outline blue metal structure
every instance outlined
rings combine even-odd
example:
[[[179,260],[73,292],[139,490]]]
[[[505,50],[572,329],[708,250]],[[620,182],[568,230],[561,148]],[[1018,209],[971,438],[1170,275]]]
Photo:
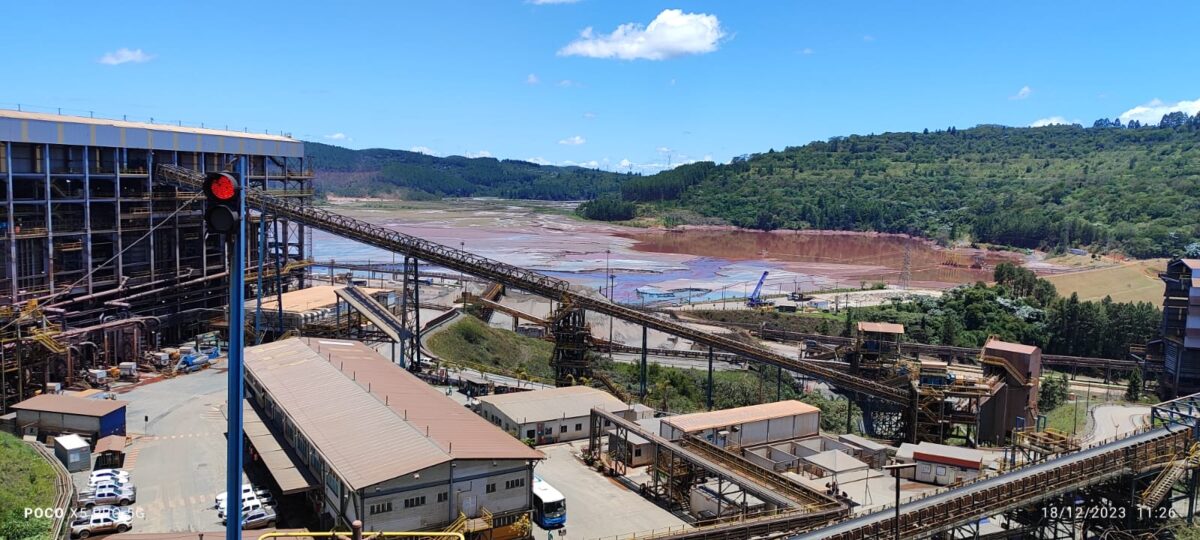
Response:
[[[759,307],[769,305],[771,304],[761,299],[761,290],[769,272],[764,270],[754,290],[748,298],[746,303],[748,307]]]
[[[227,503],[231,511],[237,503],[235,497],[241,492],[243,451],[243,431],[244,367],[243,363],[245,324],[245,307],[246,229],[245,218],[247,217],[245,199],[247,168],[245,158],[238,161],[237,181],[240,187],[238,204],[242,218],[238,220],[236,238],[232,243],[233,259],[230,277],[228,373],[227,404],[228,413],[227,442],[227,474],[226,483]],[[242,519],[228,519],[226,525],[226,539],[241,539]]]

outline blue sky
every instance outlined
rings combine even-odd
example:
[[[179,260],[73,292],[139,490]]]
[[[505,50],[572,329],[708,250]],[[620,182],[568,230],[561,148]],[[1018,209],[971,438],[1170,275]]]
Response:
[[[1153,118],[1177,108],[1193,114],[1200,108],[1200,74],[1193,66],[1200,44],[1187,29],[1200,13],[1200,3],[1163,1],[1150,8],[1115,2],[747,2],[578,0],[543,4],[520,0],[472,2],[206,2],[123,2],[102,7],[87,2],[15,3],[5,8],[0,106],[111,116],[289,132],[298,137],[356,148],[380,147],[594,165],[607,169],[653,171],[668,164],[708,158],[727,162],[732,156],[842,135],[994,123],[1024,125],[1047,120],[1090,123],[1099,116]]]

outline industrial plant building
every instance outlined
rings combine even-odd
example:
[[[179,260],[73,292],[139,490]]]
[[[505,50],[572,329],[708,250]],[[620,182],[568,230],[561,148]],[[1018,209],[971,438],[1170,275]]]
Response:
[[[85,398],[58,394],[42,394],[16,404],[12,407],[16,412],[16,431],[23,435],[31,435],[40,439],[47,435],[77,434],[88,439],[94,443],[103,437],[126,434],[126,407],[129,402],[118,400]]]
[[[980,476],[985,466],[985,454],[981,451],[968,448],[925,442],[919,444],[903,443],[895,455],[896,462],[902,464],[916,464],[915,468],[898,469],[900,476],[920,482],[938,485],[946,485],[970,481]]]
[[[323,528],[348,526],[353,520],[361,520],[367,530],[441,531],[458,522],[462,531],[488,531],[488,538],[514,538],[512,525],[530,512],[533,466],[543,455],[512,437],[360,342],[306,338],[291,338],[246,349],[247,395],[263,422],[288,447],[298,463],[276,465],[303,468],[316,483],[304,491]]]
[[[1164,367],[1162,381],[1163,394],[1168,397],[1190,394],[1200,391],[1200,285],[1196,284],[1200,276],[1200,259],[1181,259],[1169,262],[1165,272],[1159,275],[1165,285],[1163,307],[1162,339],[1161,344]]]
[[[303,143],[289,136],[4,110],[0,112],[0,268],[0,345],[0,414],[55,381],[70,385],[74,376],[87,367],[106,367],[140,359],[141,351],[164,343],[181,342],[204,330],[228,297],[226,247],[217,235],[208,234],[197,195],[168,184],[156,176],[156,165],[171,164],[199,171],[245,170],[247,184],[281,197],[311,198],[311,175],[305,159]],[[304,287],[309,242],[304,226],[256,213],[251,218],[247,257],[251,267],[258,265],[260,238],[267,237],[262,293]],[[257,294],[259,280],[251,279],[248,295]]]
[[[585,386],[570,386],[548,389],[491,395],[479,398],[479,415],[517,438],[533,440],[538,445],[589,438],[590,433],[589,417],[593,408],[616,412],[629,410],[630,406],[605,391]]]

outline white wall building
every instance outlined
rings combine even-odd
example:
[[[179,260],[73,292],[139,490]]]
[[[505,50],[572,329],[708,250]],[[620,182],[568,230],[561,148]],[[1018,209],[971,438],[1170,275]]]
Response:
[[[819,408],[795,400],[788,400],[723,410],[664,417],[660,429],[660,435],[670,440],[680,440],[687,434],[694,435],[721,447],[730,446],[742,447],[814,436],[819,433]]]
[[[589,438],[591,409],[597,408],[612,412],[628,411],[629,406],[607,392],[586,386],[572,386],[522,392],[513,392],[480,397],[478,411],[482,417],[519,439],[532,439],[537,445]]]
[[[308,500],[321,516],[322,527],[345,526],[359,518],[367,530],[406,531],[440,529],[464,514],[469,518],[491,519],[496,539],[512,538],[510,525],[531,511],[532,465],[544,455],[517,441],[360,342],[306,338],[294,338],[249,348],[246,352],[247,397],[261,412],[262,421],[289,445],[297,457],[294,466],[305,468],[315,485],[309,486]]]

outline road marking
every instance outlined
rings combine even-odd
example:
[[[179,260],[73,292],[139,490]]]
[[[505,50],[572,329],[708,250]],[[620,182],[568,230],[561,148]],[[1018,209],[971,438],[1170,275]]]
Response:
[[[128,470],[134,468],[136,464],[138,456],[140,453],[141,448],[135,447],[125,454],[125,458],[123,463],[123,467]]]

